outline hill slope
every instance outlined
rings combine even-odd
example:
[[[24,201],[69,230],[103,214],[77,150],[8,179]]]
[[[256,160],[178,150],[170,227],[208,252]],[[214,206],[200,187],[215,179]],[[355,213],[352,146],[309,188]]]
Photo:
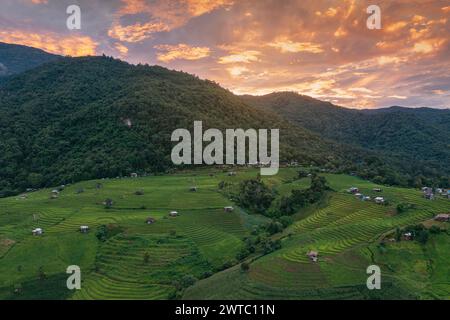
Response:
[[[374,179],[379,183],[410,185],[436,182],[442,174],[441,170],[420,161],[406,162],[400,157],[393,157],[389,154],[331,141],[286,120],[272,111],[255,107],[214,83],[185,73],[172,71],[156,66],[133,65],[107,57],[83,57],[79,58],[62,58],[16,75],[0,85],[0,197],[17,193],[31,187],[36,188],[61,184],[95,178],[125,176],[133,172],[144,173],[164,172],[173,168],[170,158],[172,145],[170,141],[171,132],[178,128],[192,129],[194,120],[202,120],[204,129],[211,127],[220,129],[235,128],[280,128],[281,161],[297,160],[300,164],[317,166],[336,172],[355,172],[362,177]]]
[[[248,96],[243,96],[244,100],[250,104],[266,110],[273,111],[301,127],[306,128],[325,137],[339,142],[353,144],[367,149],[380,151],[386,154],[396,154],[410,162],[425,161],[425,165],[441,172],[449,173],[450,169],[447,162],[450,157],[450,143],[448,137],[450,133],[450,110],[441,110],[425,108],[416,109],[396,107],[374,110],[355,110],[339,107],[327,102],[320,101],[309,97],[287,92],[281,92],[258,97]]]
[[[204,127],[224,128],[280,128],[281,155],[283,159],[295,158],[304,163],[324,163],[331,159],[341,159],[334,144],[324,140],[306,130],[294,126],[272,113],[260,111],[246,104],[238,97],[212,82],[200,80],[193,76],[159,67],[135,66],[107,57],[88,57],[84,58],[64,58],[23,73],[11,79],[0,87],[0,189],[5,195],[29,187],[48,186],[94,178],[128,175],[132,172],[163,172],[171,167],[170,153],[171,149],[170,136],[173,130],[180,128],[192,129],[194,120],[202,120]]]
[[[30,47],[20,45],[10,44],[0,42],[0,77],[3,77],[19,73],[36,67],[42,64],[58,59],[60,56],[48,53],[42,50]]]
[[[224,170],[209,168],[150,177],[85,181],[65,187],[56,198],[51,198],[51,189],[44,189],[21,196],[0,199],[0,299],[163,299],[181,297],[188,299],[402,299],[408,298],[450,299],[448,268],[450,260],[448,223],[437,223],[445,231],[431,235],[426,244],[420,244],[416,241],[385,241],[381,247],[379,239],[396,229],[422,222],[450,209],[450,200],[439,197],[432,201],[426,200],[420,190],[376,185],[368,181],[346,175],[324,174],[332,189],[322,202],[302,209],[291,217],[294,222],[281,233],[269,235],[264,226],[270,219],[256,214],[250,214],[233,203],[217,186],[223,181],[236,190],[242,181],[257,178],[258,169],[238,168],[236,176],[228,176]],[[310,178],[297,179],[298,168],[281,168],[279,175],[261,178],[277,195],[277,199],[287,192],[309,188]],[[379,265],[382,271],[382,290],[368,290],[366,286],[366,267],[372,264]],[[82,290],[66,290],[66,267],[75,264],[82,269]],[[357,186],[366,195],[381,195],[389,199],[389,206],[378,205],[371,201],[362,201],[345,191],[350,186]],[[319,262],[313,263],[306,256],[307,250],[319,250]],[[267,251],[265,244],[281,239],[281,249]],[[414,208],[396,214],[396,205],[406,203],[414,204]],[[249,270],[243,273],[239,265],[241,258],[249,262]],[[242,249],[254,246],[255,252],[249,256],[241,254]],[[30,231],[38,227],[44,230],[43,236],[33,236]],[[106,208],[102,203],[107,197],[114,200],[112,207]],[[89,225],[88,234],[80,233],[80,225]],[[199,188],[197,192],[190,192],[193,179]],[[168,217],[170,210],[177,210],[180,216]],[[223,207],[233,205],[235,210],[225,213]],[[382,193],[372,192],[373,187],[383,187]],[[150,225],[145,222],[149,216],[156,220]],[[185,291],[186,287],[192,285],[196,278],[201,280]],[[101,232],[106,225],[107,231],[103,237]]]

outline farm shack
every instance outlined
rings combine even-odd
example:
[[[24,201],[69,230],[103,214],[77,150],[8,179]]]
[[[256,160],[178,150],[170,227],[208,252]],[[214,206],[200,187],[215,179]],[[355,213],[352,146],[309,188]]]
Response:
[[[434,199],[434,195],[431,191],[430,193],[425,193],[424,195],[425,199],[429,200],[433,200]]]
[[[359,193],[359,188],[355,187],[351,187],[347,190],[349,193],[353,193],[354,194]]]
[[[178,216],[178,212],[176,211],[170,211],[169,215],[170,217],[174,217]]]
[[[43,230],[40,228],[36,228],[32,230],[32,234],[35,236],[38,236],[43,234]]]
[[[196,192],[197,191],[197,187],[195,186],[191,186],[189,190],[192,192]]]
[[[156,220],[154,218],[150,217],[149,216],[146,220],[146,224],[151,224],[155,223]]]
[[[318,253],[319,252],[315,251],[312,250],[308,252],[307,255],[310,259],[311,261],[316,262],[318,261]]]
[[[403,235],[403,239],[406,240],[412,240],[413,238],[413,234],[410,232],[405,233]]]
[[[103,205],[108,206],[106,207],[111,207],[113,204],[114,203],[112,199],[105,199],[105,202],[104,200]]]
[[[373,200],[375,200],[375,203],[379,204],[383,204],[385,203],[385,199],[382,197],[377,197]]]
[[[372,191],[375,192],[382,192],[382,189],[380,188],[373,188]]]
[[[87,233],[89,231],[89,227],[85,225],[81,226],[80,227],[80,232],[83,233]]]
[[[236,176],[236,172],[232,172],[234,171],[230,172],[229,171],[228,176]]]
[[[231,206],[226,206],[225,208],[224,206],[224,211],[227,212],[231,212],[235,209]]]
[[[439,214],[434,217],[435,222],[436,221],[445,222],[449,222],[450,220],[450,214]]]
[[[138,174],[136,173],[132,173],[130,174],[131,178],[137,178],[138,176]]]

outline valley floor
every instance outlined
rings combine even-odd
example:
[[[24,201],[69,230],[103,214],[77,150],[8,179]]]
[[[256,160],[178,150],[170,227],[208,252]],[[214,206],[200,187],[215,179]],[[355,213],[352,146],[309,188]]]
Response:
[[[282,248],[266,255],[258,252],[248,257],[249,271],[242,271],[236,257],[255,228],[270,220],[264,216],[249,214],[235,205],[218,190],[218,182],[225,181],[237,186],[242,180],[256,177],[258,169],[239,169],[236,176],[228,176],[228,171],[202,170],[171,175],[89,181],[66,186],[55,199],[51,199],[51,190],[46,189],[0,200],[0,299],[167,299],[172,298],[195,299],[450,299],[450,237],[448,231],[431,235],[426,245],[414,241],[393,241],[380,245],[381,239],[390,238],[395,229],[428,221],[437,214],[450,212],[450,200],[441,198],[432,201],[424,199],[419,190],[381,186],[351,176],[324,174],[333,191],[321,202],[294,215],[294,223],[272,238],[281,239]],[[277,176],[263,178],[265,183],[275,188],[280,195],[289,193],[292,189],[309,187],[309,178],[297,180],[297,168],[283,168]],[[357,186],[364,195],[377,196],[371,189],[378,187],[383,189],[382,196],[389,200],[389,205],[385,206],[357,199],[345,191],[351,186]],[[82,273],[82,290],[71,291],[66,288],[66,268],[70,265],[79,265]],[[381,267],[382,290],[368,290],[366,286],[366,267],[374,264]],[[414,204],[414,208],[398,214],[395,209],[398,203]],[[318,263],[311,262],[305,254],[312,249],[319,253]],[[106,226],[107,230],[104,241],[99,241],[97,234],[100,226]],[[30,231],[40,227],[45,232],[40,236],[33,236]],[[86,235],[78,231],[83,224],[91,229]],[[104,207],[105,198],[113,201],[111,208]],[[234,212],[224,212],[225,206],[234,206]],[[150,216],[156,220],[151,225],[145,222]],[[174,210],[180,214],[175,217],[167,215]],[[447,229],[449,223],[440,223],[439,227]],[[194,184],[198,189],[195,193],[189,190]]]

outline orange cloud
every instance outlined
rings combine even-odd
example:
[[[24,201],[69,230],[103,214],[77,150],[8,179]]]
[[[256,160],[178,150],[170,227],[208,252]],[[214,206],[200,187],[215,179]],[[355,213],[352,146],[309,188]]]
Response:
[[[127,47],[120,43],[115,43],[114,45],[115,49],[119,52],[122,57],[126,56],[128,52],[129,51]]]
[[[407,25],[408,23],[404,21],[400,21],[395,23],[389,25],[389,26],[385,28],[385,31],[390,32],[395,32],[401,29]]]
[[[427,39],[429,40],[424,40],[419,42],[414,45],[413,52],[418,53],[426,54],[431,53],[435,51],[438,51],[441,47],[446,41],[446,39]]]
[[[323,52],[323,49],[322,49],[320,44],[316,44],[309,42],[294,42],[290,40],[277,40],[277,41],[267,44],[270,46],[278,49],[283,53],[293,53],[302,52],[319,53]]]
[[[247,50],[249,51],[245,51],[238,53],[234,53],[230,55],[221,57],[218,61],[218,63],[222,64],[237,63],[248,63],[258,61],[261,54],[259,51],[251,50]]]
[[[334,17],[337,13],[337,9],[330,7],[325,13],[326,16],[330,17]]]
[[[188,8],[188,12],[194,16],[198,16],[212,11],[218,8],[231,5],[235,1],[231,0],[185,0],[181,2],[186,2]]]
[[[48,2],[48,0],[32,0],[30,1],[34,4],[47,4]]]
[[[236,77],[237,77],[251,70],[248,69],[248,68],[240,66],[236,66],[228,68],[227,69],[227,70],[231,76]]]
[[[334,36],[338,38],[346,36],[348,33],[342,26],[340,27],[335,31]]]
[[[154,46],[157,50],[166,51],[163,53],[157,53],[157,58],[159,61],[167,63],[173,60],[181,59],[186,60],[198,60],[209,56],[211,51],[208,47],[192,47],[186,44],[179,44],[177,45],[160,45]]]
[[[177,1],[157,0],[153,1],[137,0],[122,0],[123,5],[117,13],[111,29],[109,30],[108,35],[113,38],[129,42],[139,42],[151,37],[153,33],[169,31],[182,26],[187,23],[190,19],[210,12],[221,7],[233,4],[232,0],[183,0]],[[119,19],[125,15],[142,14],[148,14],[148,21],[144,23],[137,23],[126,26],[122,26]]]
[[[0,30],[0,41],[4,42],[24,45],[39,48],[48,52],[56,54],[72,56],[78,56],[95,55],[96,51],[97,43],[87,36],[78,36],[74,35],[70,36],[64,36],[53,33],[31,33],[27,31],[19,30]]]
[[[135,14],[147,11],[148,7],[147,1],[143,0],[122,0],[123,5],[120,9],[118,13],[120,14],[118,15]]]
[[[162,23],[153,23],[149,22],[144,24],[139,23],[132,25],[126,26],[124,27],[120,25],[115,25],[108,31],[108,35],[113,38],[123,41],[128,42],[139,42],[145,39],[150,37],[152,33],[164,31],[168,31],[169,30],[168,26]]]

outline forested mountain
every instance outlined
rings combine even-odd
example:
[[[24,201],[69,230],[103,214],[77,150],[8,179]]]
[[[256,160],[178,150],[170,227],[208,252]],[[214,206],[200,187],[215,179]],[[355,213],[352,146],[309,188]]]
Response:
[[[52,61],[60,57],[59,56],[48,53],[42,50],[30,47],[20,45],[10,44],[0,42],[0,77],[6,76],[19,73],[38,66],[45,63]]]
[[[330,103],[321,101],[308,97],[289,92],[281,92],[258,97],[246,96],[241,97],[248,103],[265,110],[273,111],[301,127],[306,128],[319,134],[323,137],[377,151],[389,155],[396,155],[408,162],[424,161],[430,170],[449,173],[450,169],[448,162],[450,158],[450,110],[442,110],[426,108],[415,109],[411,108],[394,107],[382,109],[368,110],[354,110],[336,106]]]
[[[173,145],[170,141],[171,132],[178,128],[187,128],[192,131],[194,121],[199,120],[203,121],[204,128],[280,128],[281,161],[295,160],[304,165],[314,165],[336,172],[354,172],[360,176],[381,183],[419,186],[423,184],[448,184],[448,177],[443,177],[443,171],[437,164],[423,161],[404,161],[403,157],[376,150],[368,151],[358,146],[350,145],[355,141],[340,139],[343,143],[331,141],[336,138],[324,125],[322,130],[316,128],[331,119],[335,121],[340,113],[335,111],[335,107],[304,108],[310,113],[316,113],[308,123],[302,124],[296,120],[294,124],[284,119],[285,113],[264,104],[267,110],[261,110],[259,100],[264,98],[239,97],[210,81],[200,79],[186,73],[172,71],[158,66],[132,65],[112,58],[104,57],[61,58],[8,78],[0,84],[0,196],[15,194],[26,189],[63,184],[87,179],[128,175],[133,172],[144,173],[160,173],[174,169],[169,156]],[[361,117],[359,112],[345,109],[342,121],[350,114]],[[446,125],[436,116],[434,126]],[[322,104],[310,98],[311,104]]]
[[[193,129],[193,120],[202,120],[204,127],[224,128],[280,128],[282,159],[297,159],[303,162],[320,164],[339,157],[333,143],[325,141],[306,130],[297,128],[273,114],[259,111],[247,105],[238,97],[210,81],[204,81],[188,74],[172,71],[160,67],[134,66],[108,57],[87,57],[83,58],[64,58],[23,73],[10,79],[0,87],[0,189],[3,195],[10,194],[28,187],[37,187],[101,177],[113,177],[119,175],[128,175],[132,172],[163,172],[171,167],[170,153],[171,149],[170,134],[177,128]]]

